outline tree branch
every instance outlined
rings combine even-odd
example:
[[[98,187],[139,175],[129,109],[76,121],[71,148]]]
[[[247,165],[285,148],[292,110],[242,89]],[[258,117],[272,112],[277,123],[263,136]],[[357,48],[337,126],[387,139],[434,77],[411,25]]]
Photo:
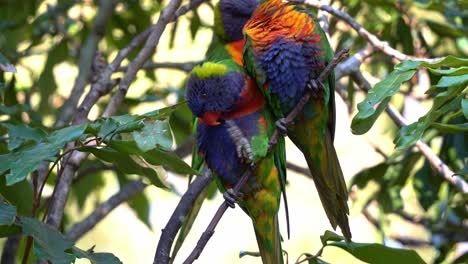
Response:
[[[290,2],[299,3],[314,7],[327,12],[341,19],[353,28],[357,33],[368,41],[372,46],[395,59],[402,61],[403,60],[411,60],[433,62],[440,60],[442,58],[431,58],[433,59],[420,58],[413,56],[405,54],[391,47],[388,43],[381,40],[378,37],[371,33],[353,19],[350,15],[345,12],[337,10],[330,6],[324,4],[317,0],[290,0]]]
[[[131,84],[135,78],[138,70],[142,68],[144,64],[153,53],[159,42],[161,36],[165,29],[167,24],[175,20],[180,16],[204,2],[206,0],[201,0],[193,1],[186,5],[178,9],[181,4],[182,0],[172,0],[160,14],[160,16],[156,24],[151,27],[149,35],[144,46],[133,61],[129,64],[126,72],[121,82],[120,82],[118,91],[113,95],[102,116],[111,116],[116,113],[118,107],[122,102]]]
[[[3,246],[3,249],[0,262],[2,264],[14,264],[16,260],[16,256],[20,242],[21,235],[19,234],[15,234],[8,237]]]
[[[136,180],[128,183],[124,186],[115,194],[106,201],[97,206],[92,213],[80,222],[71,227],[69,231],[65,233],[65,236],[70,239],[75,241],[78,239],[90,230],[100,221],[105,217],[114,209],[121,204],[129,200],[142,191],[148,186],[140,180]]]
[[[214,230],[226,210],[227,210],[228,206],[225,200],[218,209],[215,215],[207,228],[201,236],[196,246],[188,257],[184,262],[184,264],[193,263],[200,255],[209,240],[214,233]],[[349,55],[349,49],[345,49],[338,53],[335,57],[327,66],[316,80],[318,82],[323,82],[336,66],[340,62]],[[301,112],[303,107],[309,100],[312,94],[308,89],[297,104],[285,118],[286,125],[291,124],[297,115]],[[243,174],[233,189],[234,193],[238,193],[252,173],[257,168],[257,164],[252,164]],[[279,137],[281,136],[277,128],[275,129],[269,141],[268,154],[272,150],[277,143]]]
[[[55,127],[61,127],[68,123],[75,112],[76,107],[85,87],[89,81],[92,73],[91,67],[98,47],[98,44],[104,35],[107,23],[113,11],[117,1],[111,0],[101,0],[99,3],[99,9],[94,21],[91,31],[80,51],[79,68],[79,73],[77,78],[71,91],[70,96],[61,109],[55,124]]]
[[[173,69],[180,70],[185,72],[189,72],[197,65],[201,63],[200,61],[197,61],[193,62],[184,62],[180,63],[174,62],[149,62],[144,64],[141,69],[146,70],[151,70],[164,68],[167,69]],[[121,72],[125,72],[128,70],[128,66],[122,66],[124,67],[120,67],[117,71]]]
[[[188,189],[184,195],[181,198],[177,206],[162,232],[157,247],[153,264],[165,264],[170,262],[170,251],[175,237],[194,204],[200,194],[209,184],[213,179],[210,169],[205,169],[202,174],[196,177],[194,181],[190,184]]]

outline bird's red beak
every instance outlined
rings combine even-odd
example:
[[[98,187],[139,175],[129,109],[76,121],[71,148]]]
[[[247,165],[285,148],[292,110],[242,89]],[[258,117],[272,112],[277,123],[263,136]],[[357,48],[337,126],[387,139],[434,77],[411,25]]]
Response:
[[[202,118],[201,117],[202,121],[211,126],[215,126],[219,124],[221,123],[217,121],[220,118],[221,114],[220,112],[205,112]]]

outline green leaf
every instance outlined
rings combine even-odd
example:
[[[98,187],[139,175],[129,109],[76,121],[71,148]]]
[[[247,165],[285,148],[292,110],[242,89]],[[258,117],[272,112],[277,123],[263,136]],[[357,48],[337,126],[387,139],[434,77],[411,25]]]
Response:
[[[27,181],[23,181],[11,186],[6,186],[5,183],[6,179],[2,176],[0,179],[0,194],[11,204],[15,205],[17,208],[18,214],[25,215],[30,214],[32,209],[32,203],[33,193],[32,184]]]
[[[119,122],[112,118],[105,118],[99,130],[98,135],[98,136],[104,140],[109,140],[110,136],[117,130],[120,124],[119,123]]]
[[[425,20],[426,23],[431,30],[438,35],[447,37],[452,38],[456,38],[465,36],[463,32],[460,30],[453,27],[452,25],[438,22],[433,20]]]
[[[402,83],[412,78],[419,66],[420,67],[426,67],[432,69],[436,69],[442,66],[447,67],[465,67],[468,63],[468,59],[451,56],[447,56],[441,60],[434,62],[412,61],[404,61],[397,65],[387,78],[376,84],[368,93],[364,101],[358,104],[358,108],[359,112],[355,115],[352,121],[351,127],[354,134],[362,134],[367,132],[372,126],[377,118],[386,107],[391,97],[397,93]],[[448,72],[440,71],[433,71],[439,74],[449,74],[452,76],[442,76],[442,77],[436,87],[447,87],[462,86],[467,83],[468,74],[458,75],[464,70],[452,70]]]
[[[437,123],[435,122],[430,125],[435,128],[439,131],[443,133],[463,133],[468,131],[468,123],[458,124],[451,124]]]
[[[40,75],[37,85],[40,93],[41,99],[39,107],[39,111],[42,113],[48,113],[55,108],[50,106],[53,104],[51,95],[56,91],[58,85],[55,79],[54,73],[54,69],[58,64],[63,62],[67,59],[68,55],[68,46],[66,40],[62,40],[56,45],[51,48],[47,54],[47,59],[45,63],[44,68]]]
[[[47,137],[47,141],[56,145],[62,145],[66,143],[74,141],[80,138],[84,133],[88,125],[86,124],[81,124],[83,125],[78,125],[66,127],[55,131]]]
[[[55,161],[58,153],[63,147],[65,143],[78,139],[84,132],[87,126],[86,124],[76,126],[72,126],[61,129],[54,132],[43,140],[46,142],[41,142],[34,145],[19,149],[9,153],[0,156],[0,174],[10,169],[10,173],[6,174],[7,185],[12,185],[25,179],[27,175],[38,167],[42,161]]]
[[[78,208],[81,210],[83,210],[87,200],[90,198],[97,197],[102,191],[105,184],[104,177],[104,171],[96,171],[98,172],[90,173],[82,177],[77,177],[78,180],[74,182],[72,186],[73,190],[72,194],[76,197]],[[90,165],[86,166],[82,166],[78,172],[78,175],[84,171],[90,169],[94,166],[104,166],[104,164],[99,161],[95,161]]]
[[[35,219],[27,217],[20,217],[19,225],[21,226],[23,234],[32,236],[34,240],[35,253],[38,258],[49,260],[55,264],[68,264],[72,263],[75,257],[65,251],[73,247],[73,242],[67,239],[55,229],[48,225]]]
[[[197,10],[195,9],[193,12],[193,16],[190,22],[190,31],[192,40],[194,40],[198,31],[200,28],[201,24],[201,20]]]
[[[111,148],[102,148],[84,147],[79,150],[91,153],[98,158],[109,163],[117,165],[117,168],[123,172],[129,174],[134,174],[145,177],[149,179],[151,183],[158,187],[163,188],[167,188],[166,184],[160,178],[155,170],[151,168],[142,166],[136,162],[127,154],[125,152],[117,151]]]
[[[0,225],[11,225],[14,223],[16,215],[16,207],[7,203],[3,202],[5,201],[0,201]]]
[[[422,259],[414,250],[404,249],[399,249],[387,247],[383,245],[374,243],[359,243],[351,242],[353,243],[339,242],[333,242],[327,245],[338,247],[345,250],[352,255],[360,260],[368,263],[379,264],[386,264],[390,262],[393,263],[409,263],[416,264],[420,263],[422,264],[426,263]]]
[[[132,132],[132,135],[139,148],[144,152],[148,151],[157,147],[161,148],[167,151],[171,149],[173,143],[171,131],[169,126],[169,122],[166,118],[166,120],[148,120],[144,122],[144,126],[140,131],[136,131]]]
[[[468,83],[468,74],[463,74],[465,75],[453,76],[443,76],[439,81],[436,86],[437,87],[450,87],[455,86],[464,85]]]
[[[353,119],[351,127],[354,134],[364,134],[371,128],[377,118],[384,109],[387,106],[391,96],[395,95],[399,90],[402,83],[412,78],[416,71],[415,70],[411,70],[403,72],[398,70],[395,70],[385,79],[374,86],[368,93],[364,101],[358,104],[358,109],[359,111]]]
[[[451,76],[455,76],[468,74],[468,67],[464,66],[463,67],[447,69],[435,69],[429,68],[430,73],[435,74],[433,75]]]
[[[114,255],[110,253],[95,253],[92,248],[86,251],[80,249],[76,247],[73,247],[72,250],[74,254],[77,258],[84,258],[88,259],[91,263],[92,264],[121,264],[122,262]]]
[[[144,160],[153,165],[160,166],[164,165],[170,167],[175,173],[184,174],[198,174],[190,166],[174,154],[155,148],[149,151],[145,152],[141,151],[137,146],[135,142],[131,141],[112,141],[109,145],[114,149],[118,151],[130,154],[135,155],[141,156]]]
[[[38,142],[44,138],[47,134],[40,129],[36,128],[32,128],[24,124],[14,125],[6,123],[2,125],[8,128],[8,133],[9,137],[8,148],[10,151],[15,149],[19,147],[23,144],[30,141]]]
[[[468,99],[466,98],[462,98],[461,102],[461,106],[464,117],[468,120]]]
[[[150,219],[150,204],[148,199],[143,192],[137,194],[130,200],[128,202],[129,207],[135,212],[139,220],[143,222],[149,229],[152,229]]]
[[[308,260],[308,264],[329,264],[329,263],[317,257],[312,257]]]
[[[12,185],[25,179],[28,174],[34,170],[40,165],[42,161],[47,160],[55,160],[55,156],[60,150],[62,146],[52,144],[48,143],[40,143],[35,145],[21,149],[17,151],[2,155],[0,155],[0,173],[6,172],[9,168],[10,172],[6,176],[6,185]]]
[[[15,67],[11,64],[10,63],[6,57],[1,53],[0,54],[0,71],[9,72],[11,72],[16,73],[17,71]]]
[[[327,245],[327,242],[331,241],[336,242],[345,240],[346,239],[342,236],[337,234],[332,231],[326,230],[324,234],[320,236],[320,240],[321,240],[323,246]]]
[[[415,173],[412,183],[416,196],[419,203],[423,209],[427,211],[435,202],[439,199],[438,194],[440,187],[443,181],[441,178],[436,176],[428,161],[425,161],[421,169]]]
[[[412,146],[415,142],[421,138],[426,128],[433,122],[442,116],[451,111],[456,109],[460,104],[461,98],[465,95],[460,94],[464,86],[460,86],[455,88],[450,88],[445,92],[439,94],[434,98],[434,102],[433,106],[429,112],[417,121],[407,126],[401,128],[397,137],[394,141],[398,150],[400,151]]]
[[[354,176],[350,185],[350,187],[355,185],[359,188],[361,189],[365,187],[371,180],[377,180],[384,175],[387,170],[389,166],[388,164],[384,162],[369,168],[363,170]]]

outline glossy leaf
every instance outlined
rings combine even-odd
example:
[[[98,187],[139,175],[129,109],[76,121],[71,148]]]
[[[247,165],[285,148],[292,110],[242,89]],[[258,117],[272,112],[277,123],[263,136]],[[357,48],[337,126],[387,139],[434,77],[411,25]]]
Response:
[[[338,247],[346,251],[351,254],[355,257],[360,260],[368,263],[379,264],[386,264],[390,262],[393,263],[403,263],[422,264],[426,263],[422,259],[414,250],[404,249],[399,249],[387,247],[383,245],[374,243],[358,243],[354,242],[350,243],[342,242],[332,242],[327,245],[332,246]]]
[[[13,224],[16,216],[16,207],[7,203],[3,201],[0,201],[0,225],[9,225]]]
[[[73,247],[72,250],[74,254],[77,258],[85,258],[89,260],[91,264],[121,264],[122,262],[114,255],[110,253],[95,253],[92,248],[86,251],[80,249],[76,247]]]
[[[158,187],[163,188],[167,188],[164,182],[162,182],[157,173],[154,169],[147,167],[141,166],[136,162],[127,154],[125,152],[117,151],[111,148],[101,148],[85,147],[79,150],[91,153],[101,160],[111,163],[116,165],[118,169],[125,173],[138,175],[143,176],[149,179],[151,183]]]
[[[437,123],[435,122],[430,125],[435,128],[439,131],[443,133],[463,133],[468,132],[468,123],[458,124],[451,124]]]
[[[449,89],[445,92],[438,94],[434,100],[434,104],[431,110],[425,116],[421,117],[418,121],[407,126],[401,128],[399,133],[395,141],[396,146],[398,150],[403,150],[409,147],[422,137],[423,133],[429,126],[433,122],[446,113],[456,109],[460,104],[462,95],[459,94],[464,87],[459,87],[457,88]]]
[[[138,147],[135,142],[131,141],[114,141],[110,143],[110,147],[111,147],[118,151],[134,155],[137,155],[141,157],[150,164],[158,166],[167,166],[171,168],[175,172],[181,174],[196,174],[196,172],[186,163],[174,154],[155,148],[149,151],[145,152],[141,151]]]
[[[38,142],[46,136],[47,134],[43,131],[37,128],[32,128],[24,124],[16,125],[6,123],[2,125],[8,128],[8,133],[9,137],[8,148],[11,151],[19,147],[23,144],[30,141],[34,142]]]
[[[326,230],[324,234],[320,236],[320,240],[321,240],[323,246],[327,245],[328,242],[333,241],[331,242],[343,241],[345,238],[342,236],[337,234],[332,231]]]
[[[464,117],[468,120],[468,99],[466,98],[462,98],[461,102],[461,106]]]
[[[73,242],[67,239],[55,229],[48,225],[35,219],[27,217],[21,217],[19,223],[22,229],[23,234],[33,236],[34,242],[35,252],[36,258],[49,260],[55,264],[67,264],[72,263],[75,258],[73,255],[66,252],[68,250],[73,247]]]
[[[354,134],[365,134],[372,126],[376,119],[388,104],[390,97],[396,94],[399,90],[402,83],[409,80],[416,72],[415,70],[411,70],[403,72],[396,70],[390,74],[387,78],[375,85],[368,93],[364,101],[358,104],[358,109],[359,111],[353,119],[351,127]]]
[[[72,126],[63,128],[52,133],[41,142],[37,144],[16,150],[7,154],[0,155],[0,174],[10,169],[10,171],[6,176],[6,185],[12,185],[25,179],[26,176],[40,165],[42,161],[55,161],[58,153],[63,147],[65,143],[78,139],[84,132],[87,125],[84,124],[79,126]]]
[[[144,126],[141,130],[132,132],[132,135],[139,148],[144,152],[145,152],[158,147],[166,151],[170,150],[173,144],[171,131],[170,129],[168,120],[157,120],[153,121],[149,120],[144,122]]]

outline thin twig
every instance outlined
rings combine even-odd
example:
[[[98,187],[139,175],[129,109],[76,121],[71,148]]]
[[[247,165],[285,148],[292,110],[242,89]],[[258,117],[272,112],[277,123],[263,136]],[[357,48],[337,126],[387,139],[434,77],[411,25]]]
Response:
[[[65,236],[70,239],[75,241],[81,237],[95,226],[99,222],[105,217],[114,209],[119,205],[129,200],[142,191],[148,186],[140,180],[136,180],[128,183],[124,186],[115,194],[95,208],[93,212],[80,222],[71,227],[69,231],[65,233]]]
[[[184,195],[181,198],[177,206],[162,232],[159,240],[154,259],[154,264],[167,264],[170,260],[170,253],[175,237],[194,204],[200,194],[209,184],[212,181],[213,177],[209,169],[205,169],[202,174],[196,177],[194,181],[190,184],[188,189]]]
[[[197,61],[193,62],[183,62],[179,63],[175,62],[151,62],[145,63],[141,69],[144,70],[151,70],[164,68],[165,69],[173,69],[180,70],[186,72],[190,72],[196,65],[200,64],[200,61]],[[128,68],[128,66],[124,66],[119,68],[117,71],[120,72],[126,72]]]
[[[207,228],[201,236],[196,246],[188,257],[184,262],[186,264],[193,263],[200,255],[209,240],[214,233],[214,230],[226,210],[227,210],[228,206],[225,200],[218,209],[215,215]],[[340,62],[349,55],[349,49],[342,49],[322,72],[316,80],[318,82],[323,82],[336,66]],[[312,94],[308,89],[303,96],[289,114],[285,118],[286,125],[290,124],[302,110],[304,106],[309,100]],[[243,174],[233,189],[234,193],[238,193],[257,166],[258,163],[249,167]],[[275,129],[269,141],[268,152],[272,150],[277,143],[280,136],[278,129]]]
[[[421,61],[434,62],[439,60],[442,58],[433,58],[429,59],[425,58],[421,58],[405,54],[391,47],[388,43],[381,40],[378,37],[371,33],[353,19],[348,13],[335,9],[328,5],[324,4],[317,0],[290,0],[290,2],[301,3],[306,5],[315,7],[327,12],[341,19],[353,28],[357,33],[368,41],[372,46],[395,59],[402,61],[403,60],[414,60]]]

